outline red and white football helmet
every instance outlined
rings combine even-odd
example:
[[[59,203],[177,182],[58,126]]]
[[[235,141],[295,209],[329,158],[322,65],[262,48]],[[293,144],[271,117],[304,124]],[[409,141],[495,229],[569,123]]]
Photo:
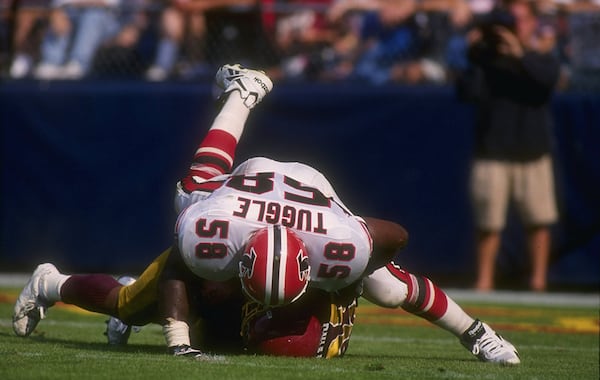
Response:
[[[252,300],[269,307],[283,306],[291,303],[298,299],[306,290],[310,279],[310,268],[307,251],[304,243],[292,230],[280,225],[270,225],[256,231],[250,238],[245,247],[239,266],[239,274],[244,292]]]

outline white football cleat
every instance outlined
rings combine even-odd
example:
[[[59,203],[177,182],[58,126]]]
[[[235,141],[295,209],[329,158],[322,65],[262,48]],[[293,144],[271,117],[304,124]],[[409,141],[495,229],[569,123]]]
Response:
[[[257,105],[273,88],[273,84],[270,78],[262,71],[249,69],[245,68],[239,64],[230,65],[226,64],[219,69],[215,77],[215,82],[221,92],[218,97],[221,98],[223,94],[227,94],[233,91],[239,91],[241,98],[244,100],[244,104],[250,109]]]
[[[33,273],[30,279],[20,294],[14,307],[13,322],[13,329],[17,336],[27,337],[34,331],[40,320],[45,318],[47,309],[55,303],[45,299],[46,288],[45,279],[50,274],[60,274],[54,265],[47,263],[39,265]]]
[[[488,325],[476,319],[475,321],[462,336],[460,340],[463,346],[470,350],[472,354],[479,358],[481,361],[511,365],[515,365],[520,363],[519,355],[515,347],[509,342],[505,340]]]
[[[132,330],[137,333],[142,329],[138,326],[131,326],[126,324],[118,318],[114,317],[110,317],[110,319],[106,321],[107,325],[105,333],[108,339],[108,343],[112,345],[123,345],[127,344],[129,338]],[[116,280],[121,284],[126,286],[134,283],[136,280],[135,278],[128,276],[121,276]]]
[[[107,326],[105,333],[108,339],[108,343],[111,345],[123,345],[127,344],[132,328],[128,325],[123,322],[119,319],[112,316],[107,322],[106,320]]]

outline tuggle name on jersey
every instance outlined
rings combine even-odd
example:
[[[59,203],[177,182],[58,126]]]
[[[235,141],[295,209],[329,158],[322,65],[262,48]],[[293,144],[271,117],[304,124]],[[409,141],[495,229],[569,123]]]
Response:
[[[233,212],[232,215],[238,217],[250,220],[251,219],[259,222],[271,224],[278,224],[301,231],[311,232],[321,234],[327,234],[327,230],[324,226],[324,216],[322,212],[299,208],[289,205],[284,205],[278,202],[253,199],[242,197],[238,197],[239,209]]]

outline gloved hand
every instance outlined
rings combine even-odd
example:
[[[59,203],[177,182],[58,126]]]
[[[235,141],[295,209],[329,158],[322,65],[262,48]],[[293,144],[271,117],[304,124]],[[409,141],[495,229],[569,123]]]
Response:
[[[177,345],[179,346],[175,346],[169,347],[169,352],[171,353],[175,356],[182,356],[196,358],[202,357],[204,354],[199,350],[192,347],[188,345]]]

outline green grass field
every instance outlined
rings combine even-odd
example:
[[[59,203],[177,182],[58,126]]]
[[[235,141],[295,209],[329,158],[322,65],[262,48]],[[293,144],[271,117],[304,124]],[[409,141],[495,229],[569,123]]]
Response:
[[[77,308],[59,306],[52,308],[30,338],[19,338],[13,334],[11,324],[12,308],[18,289],[0,289],[0,380],[21,379],[242,379],[416,379],[560,379],[599,380],[599,307],[531,306],[483,303],[460,302],[468,312],[486,321],[512,342],[520,351],[522,364],[513,368],[479,362],[459,344],[458,340],[449,334],[403,311],[382,309],[363,302],[359,307],[356,324],[346,357],[332,360],[268,357],[246,355],[216,356],[202,361],[166,355],[161,331],[158,326],[146,326],[139,334],[133,334],[127,347],[112,347],[107,345],[103,336],[105,316],[82,312]]]

